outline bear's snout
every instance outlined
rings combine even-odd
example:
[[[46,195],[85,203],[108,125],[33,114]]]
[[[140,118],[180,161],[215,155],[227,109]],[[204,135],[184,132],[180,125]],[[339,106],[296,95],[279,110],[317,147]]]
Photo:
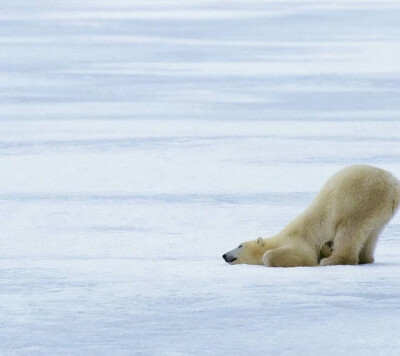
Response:
[[[222,256],[224,260],[228,263],[230,263],[234,262],[237,258],[229,255],[226,253],[227,254],[223,254],[223,256]]]

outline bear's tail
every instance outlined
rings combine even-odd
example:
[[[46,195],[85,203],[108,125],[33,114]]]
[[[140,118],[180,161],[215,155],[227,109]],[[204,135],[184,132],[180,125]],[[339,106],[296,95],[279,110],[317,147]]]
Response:
[[[393,216],[395,215],[398,210],[400,203],[400,181],[396,179],[395,180],[395,192],[393,200],[392,212]]]

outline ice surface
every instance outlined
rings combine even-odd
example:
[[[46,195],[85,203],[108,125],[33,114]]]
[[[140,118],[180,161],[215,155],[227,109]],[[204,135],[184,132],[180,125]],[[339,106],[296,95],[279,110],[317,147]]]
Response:
[[[15,1],[0,4],[0,354],[9,355],[318,355],[398,355],[400,351],[400,214],[394,218],[380,238],[375,264],[367,266],[282,269],[248,266],[228,266],[220,256],[243,241],[273,234],[305,208],[327,178],[339,168],[354,163],[373,164],[389,170],[400,177],[400,3],[396,1],[193,1]]]

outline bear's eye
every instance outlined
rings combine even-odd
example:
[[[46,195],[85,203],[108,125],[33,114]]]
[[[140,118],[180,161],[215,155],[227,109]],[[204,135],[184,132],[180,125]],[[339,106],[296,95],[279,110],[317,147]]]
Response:
[[[243,246],[244,245],[239,245],[238,249],[239,248],[242,248]]]

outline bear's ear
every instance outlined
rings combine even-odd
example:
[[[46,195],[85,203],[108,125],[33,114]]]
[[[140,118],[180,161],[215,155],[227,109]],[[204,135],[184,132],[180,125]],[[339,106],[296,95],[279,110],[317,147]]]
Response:
[[[263,246],[264,245],[264,241],[262,237],[258,237],[257,241],[258,245]]]

